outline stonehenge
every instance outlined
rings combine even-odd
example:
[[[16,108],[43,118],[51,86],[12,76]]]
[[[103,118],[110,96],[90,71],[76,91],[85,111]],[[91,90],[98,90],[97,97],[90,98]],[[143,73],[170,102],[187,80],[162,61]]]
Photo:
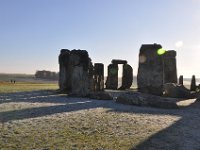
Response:
[[[138,91],[145,93],[157,95],[163,95],[163,87],[164,83],[177,83],[177,79],[176,60],[176,52],[171,50],[167,51],[163,50],[161,45],[159,44],[145,44],[141,46],[139,56],[139,64],[138,73],[137,77]],[[159,50],[162,50],[162,51],[164,53],[160,53]]]
[[[129,89],[131,87],[133,80],[133,71],[132,67],[129,64],[128,65],[126,60],[120,60],[114,59],[110,62],[113,63],[109,65],[108,68],[108,74],[106,82],[106,89],[111,89],[115,90],[118,89],[122,90]],[[123,69],[122,84],[120,88],[118,88],[118,72],[119,68],[118,66],[119,64],[123,64]]]
[[[163,60],[163,56],[158,55],[157,52],[158,49],[162,48],[162,46],[157,44],[147,44],[141,46],[139,56],[139,65],[137,78],[138,90],[139,91],[143,93],[158,95],[162,95],[162,90],[164,78]]]
[[[116,90],[118,87],[118,65],[116,64],[110,64],[108,67],[108,74],[106,82],[106,89],[111,89]]]
[[[163,57],[164,65],[163,67],[164,71],[164,83],[177,83],[177,75],[176,60],[176,51],[172,50],[168,50],[163,56],[165,57]]]
[[[94,91],[103,91],[104,89],[104,65],[101,63],[95,63],[94,66]]]
[[[126,90],[131,88],[133,81],[133,68],[128,64],[127,60],[113,59],[107,68],[108,74],[104,84],[104,63],[93,63],[86,50],[75,50],[61,49],[59,57],[59,88],[61,92],[63,92],[80,97],[84,97],[92,94],[98,97],[104,95],[106,95],[104,89],[119,90]],[[143,44],[140,49],[139,54],[139,62],[137,78],[137,91],[143,93],[155,95],[159,96],[166,95],[172,95],[176,97],[181,97],[180,94],[177,96],[177,91],[184,91],[183,80],[182,74],[177,80],[176,54],[176,50],[164,50],[160,44]],[[196,81],[195,76],[192,76],[190,91],[196,91],[200,88],[196,86]],[[122,83],[120,86],[118,85],[119,73],[119,65],[122,65]]]
[[[75,50],[61,49],[59,57],[59,90],[62,92],[69,93],[76,96],[82,97],[86,96],[91,92],[104,91],[104,64],[102,63],[94,63],[94,66],[86,50]],[[133,80],[133,71],[132,67],[128,64],[126,60],[121,60],[113,59],[111,64],[108,67],[108,76],[105,84],[107,89],[111,89],[116,90],[118,89],[118,64],[123,64],[123,71],[122,84],[120,88],[119,89],[123,90],[128,89],[131,87]]]
[[[90,59],[87,51],[85,50],[73,50],[71,51],[67,49],[62,49],[59,56],[60,71],[59,74],[59,85],[60,91],[67,91],[71,93],[72,95],[81,96],[86,96],[89,92],[89,71],[89,67],[91,63],[91,59]]]
[[[69,69],[69,64],[70,50],[66,49],[62,49],[60,52],[59,59],[59,88],[62,92],[63,91],[71,90],[71,83],[68,81],[72,80],[70,78],[71,76],[69,72],[70,72]]]
[[[133,71],[132,67],[128,64],[124,64],[123,66],[123,70],[122,83],[121,87],[118,89],[122,90],[129,89],[131,87],[133,80]]]

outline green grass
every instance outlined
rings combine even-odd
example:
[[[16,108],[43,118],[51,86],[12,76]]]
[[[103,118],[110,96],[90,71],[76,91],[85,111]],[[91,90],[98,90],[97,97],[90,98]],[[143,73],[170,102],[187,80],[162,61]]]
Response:
[[[7,82],[0,82],[0,93],[11,93],[20,92],[29,91],[44,90],[54,90],[58,89],[58,84],[50,83],[33,83],[19,82],[14,84]]]
[[[48,117],[44,117],[35,119],[30,119],[22,121],[16,121],[7,123],[1,128],[0,133],[0,147],[3,149],[51,149],[82,150],[82,149],[89,150],[98,150],[102,149],[117,150],[127,150],[138,144],[154,133],[159,129],[157,125],[151,125],[143,124],[135,122],[131,119],[129,114],[125,113],[118,114],[116,113],[108,113],[104,110],[95,116],[95,111],[87,111],[83,114],[76,113],[72,113],[69,115],[60,115]],[[135,117],[136,120],[141,118]]]

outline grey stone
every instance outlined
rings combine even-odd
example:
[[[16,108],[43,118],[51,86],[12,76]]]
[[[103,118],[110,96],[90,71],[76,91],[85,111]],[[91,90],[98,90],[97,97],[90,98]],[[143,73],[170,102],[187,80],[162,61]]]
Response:
[[[99,91],[97,92],[92,92],[89,94],[89,98],[93,99],[104,100],[113,100],[113,98],[111,94],[107,92],[103,91]]]
[[[139,58],[139,64],[138,73],[137,77],[138,91],[145,93],[147,93],[157,95],[162,95],[163,81],[163,75],[164,77],[163,70],[163,57],[162,55],[158,55],[157,52],[158,49],[162,48],[162,46],[157,44],[149,44],[145,45],[142,45],[140,49]]]
[[[137,92],[126,92],[128,93],[123,93],[119,96],[117,97],[116,102],[124,104],[134,105],[141,106],[146,106],[162,108],[178,108],[177,103],[176,105],[177,99],[171,98],[167,98],[153,95]]]
[[[183,75],[180,75],[179,80],[179,85],[183,85]]]
[[[112,64],[127,64],[127,61],[126,60],[114,59],[112,60]]]
[[[118,87],[118,65],[116,64],[110,64],[108,67],[108,74],[106,82],[106,88],[108,89],[112,89],[116,90]]]
[[[193,75],[191,80],[191,84],[190,89],[192,91],[196,91],[197,86],[196,85],[196,80],[195,75]]]
[[[177,75],[176,60],[176,51],[172,50],[168,51],[165,51],[167,52],[163,55],[164,61],[163,59],[164,63],[164,83],[177,83]]]
[[[133,70],[131,66],[127,64],[124,64],[123,67],[123,72],[122,81],[122,85],[119,89],[121,90],[130,89],[131,86],[133,82]]]
[[[59,83],[60,91],[64,91],[73,95],[74,96],[78,95],[77,96],[79,97],[88,95],[88,94],[90,90],[90,77],[89,79],[91,64],[92,64],[88,54],[86,50],[71,50],[73,51],[62,49],[59,57],[60,71],[59,76],[60,74]]]
[[[101,63],[95,63],[94,66],[94,91],[103,91],[104,89],[104,65]]]
[[[84,97],[88,95],[89,93],[89,89],[88,74],[85,70],[84,72],[83,66],[75,66],[73,69],[71,83],[72,81],[72,89],[71,94],[78,97]]]
[[[62,91],[70,90],[71,88],[71,83],[68,81],[70,81],[71,75],[69,74],[70,70],[69,72],[69,65],[68,67],[69,62],[70,52],[68,49],[63,49],[60,51],[59,60],[59,89]]]
[[[95,91],[95,87],[94,76],[94,67],[91,61],[90,60],[89,70],[89,74],[88,72],[89,78],[89,87],[90,91]]]
[[[191,90],[189,90],[182,85],[180,85],[173,83],[166,83],[163,88],[164,96],[176,98],[193,98],[196,96],[189,91]]]

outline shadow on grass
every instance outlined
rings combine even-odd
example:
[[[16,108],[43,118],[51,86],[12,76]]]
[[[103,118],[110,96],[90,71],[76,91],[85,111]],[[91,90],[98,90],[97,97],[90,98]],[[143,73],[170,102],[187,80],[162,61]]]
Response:
[[[91,105],[92,101],[88,101],[71,102],[64,104],[65,105],[48,106],[36,108],[31,108],[19,110],[10,111],[6,112],[0,112],[0,118],[1,122],[6,122],[14,120],[18,120],[32,118],[39,117],[56,114],[59,113],[69,112],[81,110],[94,108],[98,107],[92,104]]]
[[[36,108],[31,108],[19,110],[3,112],[0,112],[0,121],[5,122],[24,119],[33,118],[51,115],[59,113],[71,112],[76,111],[97,108],[101,107],[108,108],[108,112],[122,113],[124,112],[129,113],[140,114],[163,115],[172,115],[181,117],[182,118],[167,128],[153,135],[138,145],[133,147],[132,150],[155,150],[159,149],[170,150],[178,149],[192,150],[196,150],[200,149],[200,102],[197,101],[191,105],[187,107],[179,109],[165,109],[146,107],[141,107],[119,104],[112,101],[102,101],[90,99],[82,98],[65,98],[67,97],[55,93],[51,91],[36,91],[34,92],[24,92],[12,94],[0,94],[1,103],[18,102],[28,102],[33,103],[37,102],[42,103],[55,103],[57,106],[48,106]]]
[[[177,110],[172,110],[168,112],[167,112],[163,114],[170,115],[177,115],[181,117],[181,119],[177,121],[173,124],[167,128],[156,133],[143,142],[142,142],[138,145],[133,147],[132,150],[199,150],[200,148],[200,102],[196,102],[186,108],[181,109]]]
[[[61,95],[57,94],[55,90],[35,90],[37,91],[23,92],[12,93],[4,94],[0,94],[0,104],[14,102],[22,102],[37,103],[35,102],[44,103],[65,103],[66,101],[66,95]],[[65,96],[65,98],[59,98],[63,96]]]

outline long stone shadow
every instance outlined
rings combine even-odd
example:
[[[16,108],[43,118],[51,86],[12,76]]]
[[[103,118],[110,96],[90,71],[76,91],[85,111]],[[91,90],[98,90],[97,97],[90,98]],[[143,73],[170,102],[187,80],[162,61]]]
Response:
[[[0,112],[0,122],[4,122],[3,123],[14,120],[18,120],[32,118],[40,117],[60,113],[76,111],[101,107],[103,103],[106,103],[106,101],[99,103],[98,102],[100,101],[84,98],[72,98],[68,97],[65,95],[63,96],[54,92],[50,91],[38,91],[36,92],[24,92],[9,94],[1,94],[0,97],[0,104],[8,103],[8,104],[12,102],[17,103],[23,102],[30,103],[52,103],[51,106],[44,106],[32,108],[27,108],[18,110],[6,111]]]
[[[59,113],[69,112],[81,110],[94,108],[98,107],[98,105],[94,105],[96,104],[92,101],[86,100],[84,101],[80,100],[82,101],[71,103],[67,103],[62,105],[50,106],[40,107],[24,109],[20,110],[8,111],[4,112],[0,112],[0,121],[5,123],[6,122],[14,120],[18,120],[32,118],[40,117],[44,116],[51,115]]]
[[[115,109],[110,111],[118,112],[139,113],[144,113],[155,115],[157,114],[162,115],[173,115],[181,117],[181,119],[177,121],[173,124],[167,128],[156,133],[138,145],[133,147],[132,150],[200,150],[200,102],[196,101],[196,102],[189,106],[184,108],[178,109],[149,109],[144,109],[140,111],[136,110],[119,110]]]
[[[0,104],[14,102],[29,102],[36,103],[36,102],[43,103],[47,103],[45,102],[52,103],[66,103],[66,95],[57,94],[55,91],[51,90],[41,90],[39,91],[23,92],[12,93],[6,94],[0,94]],[[64,98],[61,98],[62,97]]]

